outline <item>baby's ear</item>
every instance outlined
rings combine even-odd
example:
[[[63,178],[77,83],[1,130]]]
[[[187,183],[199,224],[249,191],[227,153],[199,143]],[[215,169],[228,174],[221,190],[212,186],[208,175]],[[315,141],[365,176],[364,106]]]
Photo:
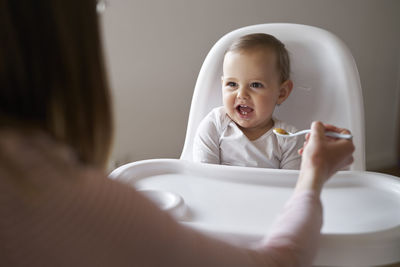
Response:
[[[277,103],[277,104],[281,104],[287,99],[291,92],[293,88],[293,82],[291,80],[287,80],[281,84],[280,87],[280,92],[279,97]]]

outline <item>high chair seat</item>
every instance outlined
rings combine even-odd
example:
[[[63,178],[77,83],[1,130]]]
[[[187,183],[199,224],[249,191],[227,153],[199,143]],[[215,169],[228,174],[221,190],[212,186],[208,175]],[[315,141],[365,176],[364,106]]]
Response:
[[[197,127],[202,119],[215,107],[222,105],[221,81],[223,57],[226,50],[230,44],[241,36],[252,33],[265,33],[272,34],[285,44],[290,54],[292,70],[291,77],[294,83],[293,91],[287,100],[280,106],[275,109],[274,117],[296,126],[299,130],[309,128],[312,121],[318,120],[349,129],[352,133],[356,150],[354,154],[354,163],[350,166],[351,170],[365,170],[364,117],[362,94],[358,71],[354,60],[349,50],[343,42],[330,32],[319,28],[304,25],[279,23],[277,24],[264,24],[249,26],[232,31],[219,39],[209,52],[201,68],[194,91],[189,116],[186,136],[181,159],[191,160],[193,141]]]

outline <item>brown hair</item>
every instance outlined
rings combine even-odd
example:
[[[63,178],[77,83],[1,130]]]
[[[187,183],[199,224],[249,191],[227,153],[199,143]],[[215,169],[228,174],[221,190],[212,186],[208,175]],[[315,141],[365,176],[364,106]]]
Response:
[[[238,39],[231,44],[225,53],[232,52],[239,52],[259,48],[264,48],[271,49],[277,56],[277,68],[280,73],[281,82],[287,81],[290,77],[290,61],[288,52],[283,43],[273,36],[268,34],[260,33],[256,33],[243,36]]]
[[[111,147],[113,128],[109,90],[104,64],[100,40],[96,9],[96,0],[42,0],[38,1],[24,0],[0,0],[0,120],[0,127],[19,124],[22,128],[28,125],[37,127],[47,132],[57,140],[66,144],[73,148],[82,162],[98,166],[105,167]]]

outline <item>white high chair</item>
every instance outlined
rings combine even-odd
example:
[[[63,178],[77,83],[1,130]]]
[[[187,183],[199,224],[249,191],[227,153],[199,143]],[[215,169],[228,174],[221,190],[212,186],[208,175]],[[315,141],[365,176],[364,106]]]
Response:
[[[185,143],[180,159],[152,159],[125,164],[112,172],[109,177],[131,185],[155,202],[159,207],[172,215],[182,224],[234,244],[247,247],[253,242],[262,238],[268,230],[284,204],[293,192],[299,171],[204,164],[191,162],[193,138],[197,127],[202,118],[214,107],[222,105],[221,94],[222,57],[226,49],[235,38],[250,33],[263,32],[272,34],[285,43],[291,55],[294,89],[290,97],[276,112],[276,117],[294,125],[299,129],[309,128],[311,121],[318,120],[351,129],[356,147],[354,163],[351,167],[352,171],[341,171],[334,175],[327,183],[321,196],[324,208],[324,223],[318,252],[314,262],[315,266],[378,266],[400,262],[400,212],[400,180],[395,177],[373,172],[365,172],[364,153],[364,129],[362,95],[357,69],[349,50],[339,39],[327,31],[310,26],[290,24],[265,24],[242,28],[227,34],[216,43],[207,56],[199,74],[192,101]]]
[[[274,115],[279,119],[287,122],[295,126],[300,130],[309,128],[312,121],[318,120],[351,130],[356,149],[351,170],[365,170],[364,133],[364,118],[362,94],[358,71],[354,60],[349,50],[341,40],[331,33],[325,30],[310,26],[294,24],[264,24],[249,26],[235,30],[225,35],[212,47],[205,60],[199,73],[192,100],[189,117],[185,142],[180,159],[191,160],[194,135],[200,122],[212,108],[222,105],[221,81],[223,57],[226,50],[230,44],[241,36],[252,33],[266,33],[274,35],[286,45],[290,55],[292,71],[291,76],[294,83],[294,87],[290,96],[282,105],[276,108]]]

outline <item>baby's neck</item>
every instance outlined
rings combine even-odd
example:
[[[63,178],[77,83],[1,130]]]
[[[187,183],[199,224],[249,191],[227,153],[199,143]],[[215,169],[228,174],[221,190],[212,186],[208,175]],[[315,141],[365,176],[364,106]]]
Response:
[[[258,139],[259,138],[271,129],[274,125],[274,121],[271,119],[269,123],[266,125],[262,127],[258,128],[245,128],[241,127],[238,125],[241,130],[251,142]]]

